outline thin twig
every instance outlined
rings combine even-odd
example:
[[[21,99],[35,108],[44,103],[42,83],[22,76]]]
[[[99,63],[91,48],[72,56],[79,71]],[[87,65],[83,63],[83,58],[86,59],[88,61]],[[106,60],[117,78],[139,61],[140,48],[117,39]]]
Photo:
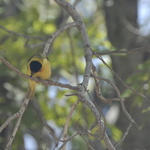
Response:
[[[33,106],[35,109],[37,113],[43,124],[48,131],[54,138],[56,142],[61,141],[55,134],[53,129],[48,125],[43,115],[42,110],[41,110],[39,105],[38,102],[33,100],[32,102]]]
[[[76,107],[80,101],[78,99],[72,106],[69,113],[64,126],[63,135],[63,141],[66,141],[67,139],[67,135],[69,124],[70,119],[71,120],[73,113]],[[62,148],[62,150],[66,150],[66,146],[65,144]]]
[[[118,145],[124,141],[126,137],[129,133],[130,130],[132,126],[132,123],[130,122],[126,130],[123,135],[122,139],[120,140],[114,144],[117,149],[117,147]]]
[[[28,44],[30,40],[26,40],[25,44],[24,42],[24,47],[28,48],[32,48],[32,49],[37,47],[42,46],[46,43],[45,42],[41,42],[28,45],[30,44]]]
[[[42,39],[40,35],[40,37],[34,36],[30,36],[20,33],[9,30],[2,26],[0,26],[0,30],[1,29],[10,34],[21,37],[28,39],[36,39],[44,41],[43,37]]]
[[[81,136],[86,143],[86,145],[92,150],[96,150],[88,143],[90,142],[87,142],[85,138],[83,138],[85,137],[81,135]]]
[[[105,131],[106,127],[106,121],[104,116],[101,110],[100,106],[98,106],[91,96],[89,92],[87,90],[87,93],[90,98],[95,106],[99,112],[101,120],[102,121],[103,121],[103,131],[101,127],[100,129],[99,127],[100,131],[99,133],[102,133],[98,135],[99,136],[94,138],[97,138],[102,137],[102,139],[105,134],[106,129]],[[103,119],[104,120],[102,120],[102,119]],[[93,134],[93,136],[94,136],[94,135]],[[97,136],[97,135],[96,134],[96,136]]]
[[[109,100],[104,97],[101,92],[101,88],[99,80],[100,79],[94,78],[95,82],[95,86],[97,86],[95,88],[97,96],[101,101],[102,99],[102,102],[109,104],[113,101],[115,100],[113,99],[110,100],[109,98]],[[97,76],[96,68],[93,63],[92,72],[93,70],[93,75],[96,76]]]
[[[19,112],[16,113],[8,118],[3,124],[3,125],[0,126],[0,134],[2,132],[5,127],[6,129],[6,127],[10,122],[19,117]]]
[[[21,120],[24,113],[30,100],[31,99],[24,99],[24,101],[20,109],[17,114],[18,114],[18,118],[19,117],[13,131],[11,136],[10,137],[10,138],[5,148],[5,150],[9,150],[10,146],[11,146],[13,141],[15,137],[17,132],[20,125]],[[14,114],[12,117],[14,118]]]
[[[71,62],[74,69],[75,77],[76,83],[79,84],[78,78],[79,74],[78,72],[75,56],[76,58],[75,53],[76,51],[74,47],[74,43],[70,32],[68,30],[67,34],[68,32],[68,35],[70,47],[71,51],[70,49],[71,53],[71,58],[72,62]]]
[[[83,44],[84,48],[84,55],[86,63],[85,72],[83,80],[82,87],[83,92],[85,92],[85,90],[87,87],[89,81],[92,65],[92,53],[91,49],[90,42],[85,26],[83,21],[81,17],[73,6],[68,2],[64,0],[54,0],[59,6],[65,9],[76,23],[78,30],[79,30],[82,37]]]
[[[101,116],[95,105],[91,102],[85,99],[86,98],[82,96],[81,98],[79,95],[79,97],[81,101],[85,106],[89,107],[92,112],[94,115],[96,119],[96,121],[98,125],[98,126],[103,132],[104,128],[104,124],[102,120],[101,121]],[[105,133],[107,132],[104,132],[103,139],[104,143],[105,141],[106,146],[108,149],[109,150],[116,150],[112,143],[111,142],[107,134]]]
[[[39,78],[31,77],[21,72],[16,68],[13,66],[6,60],[1,56],[0,55],[0,60],[12,70],[18,74],[19,75],[28,79],[30,79],[38,83],[41,83],[45,85],[51,85],[60,87],[65,88],[67,88],[73,90],[78,91],[78,87],[76,86],[72,86],[69,84],[65,84],[58,82],[50,80],[42,80],[40,79],[39,81]]]
[[[58,36],[67,29],[73,27],[77,26],[77,23],[76,22],[72,22],[72,23],[65,24],[65,25],[61,27],[49,37],[44,47],[43,51],[43,55],[47,56],[50,52],[50,50],[52,46],[53,42],[57,36]]]
[[[150,52],[150,46],[144,46],[146,47],[142,47],[126,50],[112,50],[114,51],[107,50],[100,52],[99,52],[92,50],[93,55],[97,55],[95,56],[99,55],[101,56],[104,55],[112,55],[116,54],[114,55],[119,54],[130,54],[139,53]]]
[[[111,85],[115,91],[120,101],[119,101],[121,105],[123,111],[126,116],[129,120],[131,122],[137,127],[138,127],[138,126],[131,116],[126,109],[122,98],[119,90],[113,82],[108,79],[107,79],[100,77],[94,76],[94,78],[98,78],[97,79],[105,81]]]
[[[66,12],[65,10],[64,10],[63,14],[64,12],[63,17],[60,23],[59,22],[59,27],[64,26],[62,25],[66,24],[67,21],[70,16],[68,13],[64,13]],[[71,5],[75,8],[77,4],[81,1],[83,0],[75,0],[73,4]]]
[[[64,146],[64,144],[65,146],[67,142],[71,140],[76,136],[80,134],[80,132],[78,131],[76,132],[66,140],[64,142],[60,147],[58,150],[62,150],[62,149]]]
[[[118,74],[116,74],[114,70],[110,68],[107,64],[103,59],[102,57],[97,55],[97,58],[99,58],[111,71],[117,78],[118,79],[119,79],[122,84],[128,89],[135,93],[137,95],[138,95],[148,101],[150,101],[150,98],[136,91],[129,86],[120,78]]]

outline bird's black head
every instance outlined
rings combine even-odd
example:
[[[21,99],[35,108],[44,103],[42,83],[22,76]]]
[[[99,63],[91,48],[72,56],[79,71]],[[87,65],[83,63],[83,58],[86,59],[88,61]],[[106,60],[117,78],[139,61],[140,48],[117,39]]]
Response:
[[[40,62],[36,61],[31,61],[30,64],[31,76],[35,73],[39,71],[40,71],[41,67],[42,69],[42,64]]]

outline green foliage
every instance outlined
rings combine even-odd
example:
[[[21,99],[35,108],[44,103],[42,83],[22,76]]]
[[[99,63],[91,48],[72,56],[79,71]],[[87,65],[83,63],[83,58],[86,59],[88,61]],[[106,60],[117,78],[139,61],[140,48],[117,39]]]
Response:
[[[110,126],[111,132],[112,136],[111,134],[112,137],[115,141],[119,141],[122,137],[123,134],[121,130],[120,130],[115,126],[111,126],[111,128]]]
[[[149,81],[150,77],[149,70],[150,61],[149,60],[145,62],[146,63],[141,64],[137,67],[138,71],[139,72],[135,74],[129,78],[128,78],[127,82],[130,86],[131,88],[140,93],[142,93],[142,94],[147,96],[148,98],[149,96],[149,89],[150,79]],[[134,96],[134,100],[132,104],[132,107],[135,106],[141,107],[143,104],[143,98],[140,96],[136,94],[132,91],[129,89],[128,89],[121,95],[125,98],[129,98],[128,97]],[[143,109],[142,111],[144,111]]]
[[[48,1],[34,0],[25,0],[20,2],[15,2],[19,5],[16,6],[18,11],[1,20],[0,26],[5,28],[0,28],[1,31],[0,38],[1,43],[0,48],[0,54],[10,62],[15,67],[25,73],[26,73],[27,61],[30,56],[41,51],[43,49],[43,45],[37,47],[33,45],[44,43],[51,34],[57,30],[59,20],[57,20],[61,14],[60,8],[53,3],[49,6]],[[54,41],[52,50],[49,56],[52,68],[52,79],[56,81],[63,81],[66,83],[76,84],[80,81],[79,77],[83,75],[85,65],[84,60],[83,43],[80,34],[76,28],[73,28],[64,32]],[[0,109],[5,115],[4,119],[0,123],[4,122],[10,115],[18,111],[28,87],[27,79],[19,76],[2,63],[0,61],[0,79]],[[62,129],[72,106],[78,99],[74,96],[66,97],[65,95],[73,91],[56,88],[54,97],[51,96],[47,97],[47,90],[48,88],[41,85],[37,87],[35,98],[39,103],[40,107],[47,122],[52,121],[60,128]],[[18,149],[19,146],[23,144],[23,135],[27,132],[31,132],[36,140],[41,134],[43,126],[35,110],[29,102],[28,108],[23,116],[23,119],[20,128],[13,145],[13,149]],[[106,37],[106,33],[104,27],[104,23],[103,19],[99,13],[95,13],[96,19],[90,18],[86,18],[85,21],[93,49],[98,51],[102,49],[111,48],[111,46]],[[79,103],[76,108],[69,124],[69,130],[68,132],[71,136],[79,127],[87,129],[91,127],[95,121],[94,116],[88,108]],[[75,149],[85,149],[88,147],[79,135],[72,143],[76,145]],[[111,76],[110,72],[103,66],[98,67],[104,76],[109,74]],[[41,140],[39,145],[43,144]],[[4,13],[8,12],[4,9]],[[14,123],[11,124],[14,128]],[[44,138],[44,136],[40,138]]]

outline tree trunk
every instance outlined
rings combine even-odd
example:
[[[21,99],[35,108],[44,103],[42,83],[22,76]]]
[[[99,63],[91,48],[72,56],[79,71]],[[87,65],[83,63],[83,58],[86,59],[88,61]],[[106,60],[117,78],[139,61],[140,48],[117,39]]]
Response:
[[[131,27],[136,29],[137,27],[138,29],[137,18],[137,0],[112,0],[106,1],[104,0],[104,6],[105,18],[107,30],[108,38],[114,47],[118,49],[130,49],[145,46],[146,42],[145,39],[140,36],[133,31],[132,33]],[[145,61],[145,54],[143,53],[133,53],[135,54],[131,54],[124,56],[111,56],[113,70],[120,76],[123,81],[126,81],[127,78],[137,73],[137,66]],[[147,122],[145,126],[139,131],[137,128],[133,127],[132,128],[124,142],[123,141],[122,146],[123,150],[147,149],[149,147],[150,150],[150,146],[149,141],[147,137],[150,137],[150,132],[149,130],[150,122]],[[141,112],[142,108],[145,104],[146,106],[146,102],[143,98],[143,105],[141,108],[137,107],[131,108],[133,101],[133,97],[125,101],[125,104],[127,109],[130,113],[131,115],[138,124],[142,124],[144,118]],[[123,132],[127,126],[129,122],[122,112],[116,126],[122,130]],[[116,82],[117,87],[119,88],[120,92],[124,92],[125,88],[120,82],[117,78],[114,77]]]

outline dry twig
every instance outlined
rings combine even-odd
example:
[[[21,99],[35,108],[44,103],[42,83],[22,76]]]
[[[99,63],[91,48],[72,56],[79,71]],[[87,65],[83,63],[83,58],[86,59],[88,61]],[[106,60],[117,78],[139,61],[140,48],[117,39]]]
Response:
[[[126,130],[123,135],[121,140],[120,140],[114,144],[116,148],[120,143],[122,143],[124,141],[130,130],[132,126],[132,123],[130,122]]]
[[[73,27],[77,26],[77,23],[75,22],[70,23],[66,24],[60,28],[49,37],[44,47],[43,51],[43,55],[47,56],[50,52],[50,50],[53,44],[53,42],[57,36],[58,36],[67,29]]]
[[[73,90],[78,91],[78,87],[76,86],[72,86],[69,84],[65,84],[58,82],[57,82],[50,80],[40,80],[42,79],[38,80],[40,79],[33,77],[31,77],[21,72],[16,68],[13,66],[6,60],[1,56],[0,55],[0,60],[12,70],[18,74],[19,75],[28,79],[34,80],[35,82],[44,84],[45,85],[51,85],[60,87],[65,88],[67,88]]]
[[[43,124],[48,131],[54,138],[55,142],[61,141],[55,134],[53,129],[48,125],[43,115],[42,110],[41,110],[39,105],[37,101],[32,100],[33,107],[34,107],[37,113]]]
[[[5,122],[0,128],[0,132],[1,131],[8,125],[10,121],[15,120],[13,119],[18,118],[17,122],[12,133],[12,135],[11,135],[9,140],[5,148],[5,150],[8,150],[10,147],[14,139],[18,129],[20,125],[21,120],[24,113],[30,100],[31,99],[24,99],[24,101],[19,111],[15,114],[8,118]]]
[[[96,66],[95,68],[94,64],[92,68],[93,74],[90,75],[93,77],[94,77],[95,83],[96,88],[95,86],[97,96],[99,99],[105,103],[109,104],[113,101],[119,101],[119,99],[115,98],[109,98],[107,99],[102,95],[101,90],[99,79],[95,78],[96,75],[97,77]]]
[[[63,141],[65,142],[67,139],[67,135],[69,124],[69,122],[71,119],[74,111],[79,102],[79,100],[75,102],[71,108],[68,116],[65,123],[63,133]],[[66,144],[64,144],[64,147],[63,145],[62,150],[66,150]]]
[[[94,55],[98,56],[97,55],[103,56],[101,55],[110,55],[125,54],[132,54],[137,53],[150,52],[150,46],[145,46],[147,47],[142,47],[126,50],[112,50],[114,51],[107,50],[100,52],[99,52],[92,50],[93,54]]]
[[[34,36],[30,36],[20,33],[9,30],[2,26],[0,26],[0,30],[1,29],[10,34],[16,36],[22,37],[26,39],[35,39],[42,40],[43,42],[44,39],[40,37]]]
[[[94,78],[98,78],[97,79],[105,81],[111,85],[115,91],[119,99],[119,101],[121,105],[122,109],[124,113],[131,123],[135,124],[136,127],[138,127],[138,126],[131,116],[130,115],[126,109],[124,105],[124,103],[119,90],[113,82],[112,82],[108,79],[107,79],[100,77],[94,76]]]
[[[150,101],[150,98],[136,91],[129,86],[120,78],[118,74],[116,74],[114,70],[110,68],[106,62],[104,61],[102,57],[97,55],[97,59],[98,57],[103,63],[104,64],[109,68],[112,73],[116,76],[119,81],[120,79],[120,81],[125,87],[133,92],[137,95],[138,95],[148,101]]]
[[[71,140],[76,136],[80,134],[80,132],[78,131],[74,133],[74,134],[64,141],[64,142],[58,150],[62,150],[62,149],[64,146],[64,144],[65,146],[67,142]]]

